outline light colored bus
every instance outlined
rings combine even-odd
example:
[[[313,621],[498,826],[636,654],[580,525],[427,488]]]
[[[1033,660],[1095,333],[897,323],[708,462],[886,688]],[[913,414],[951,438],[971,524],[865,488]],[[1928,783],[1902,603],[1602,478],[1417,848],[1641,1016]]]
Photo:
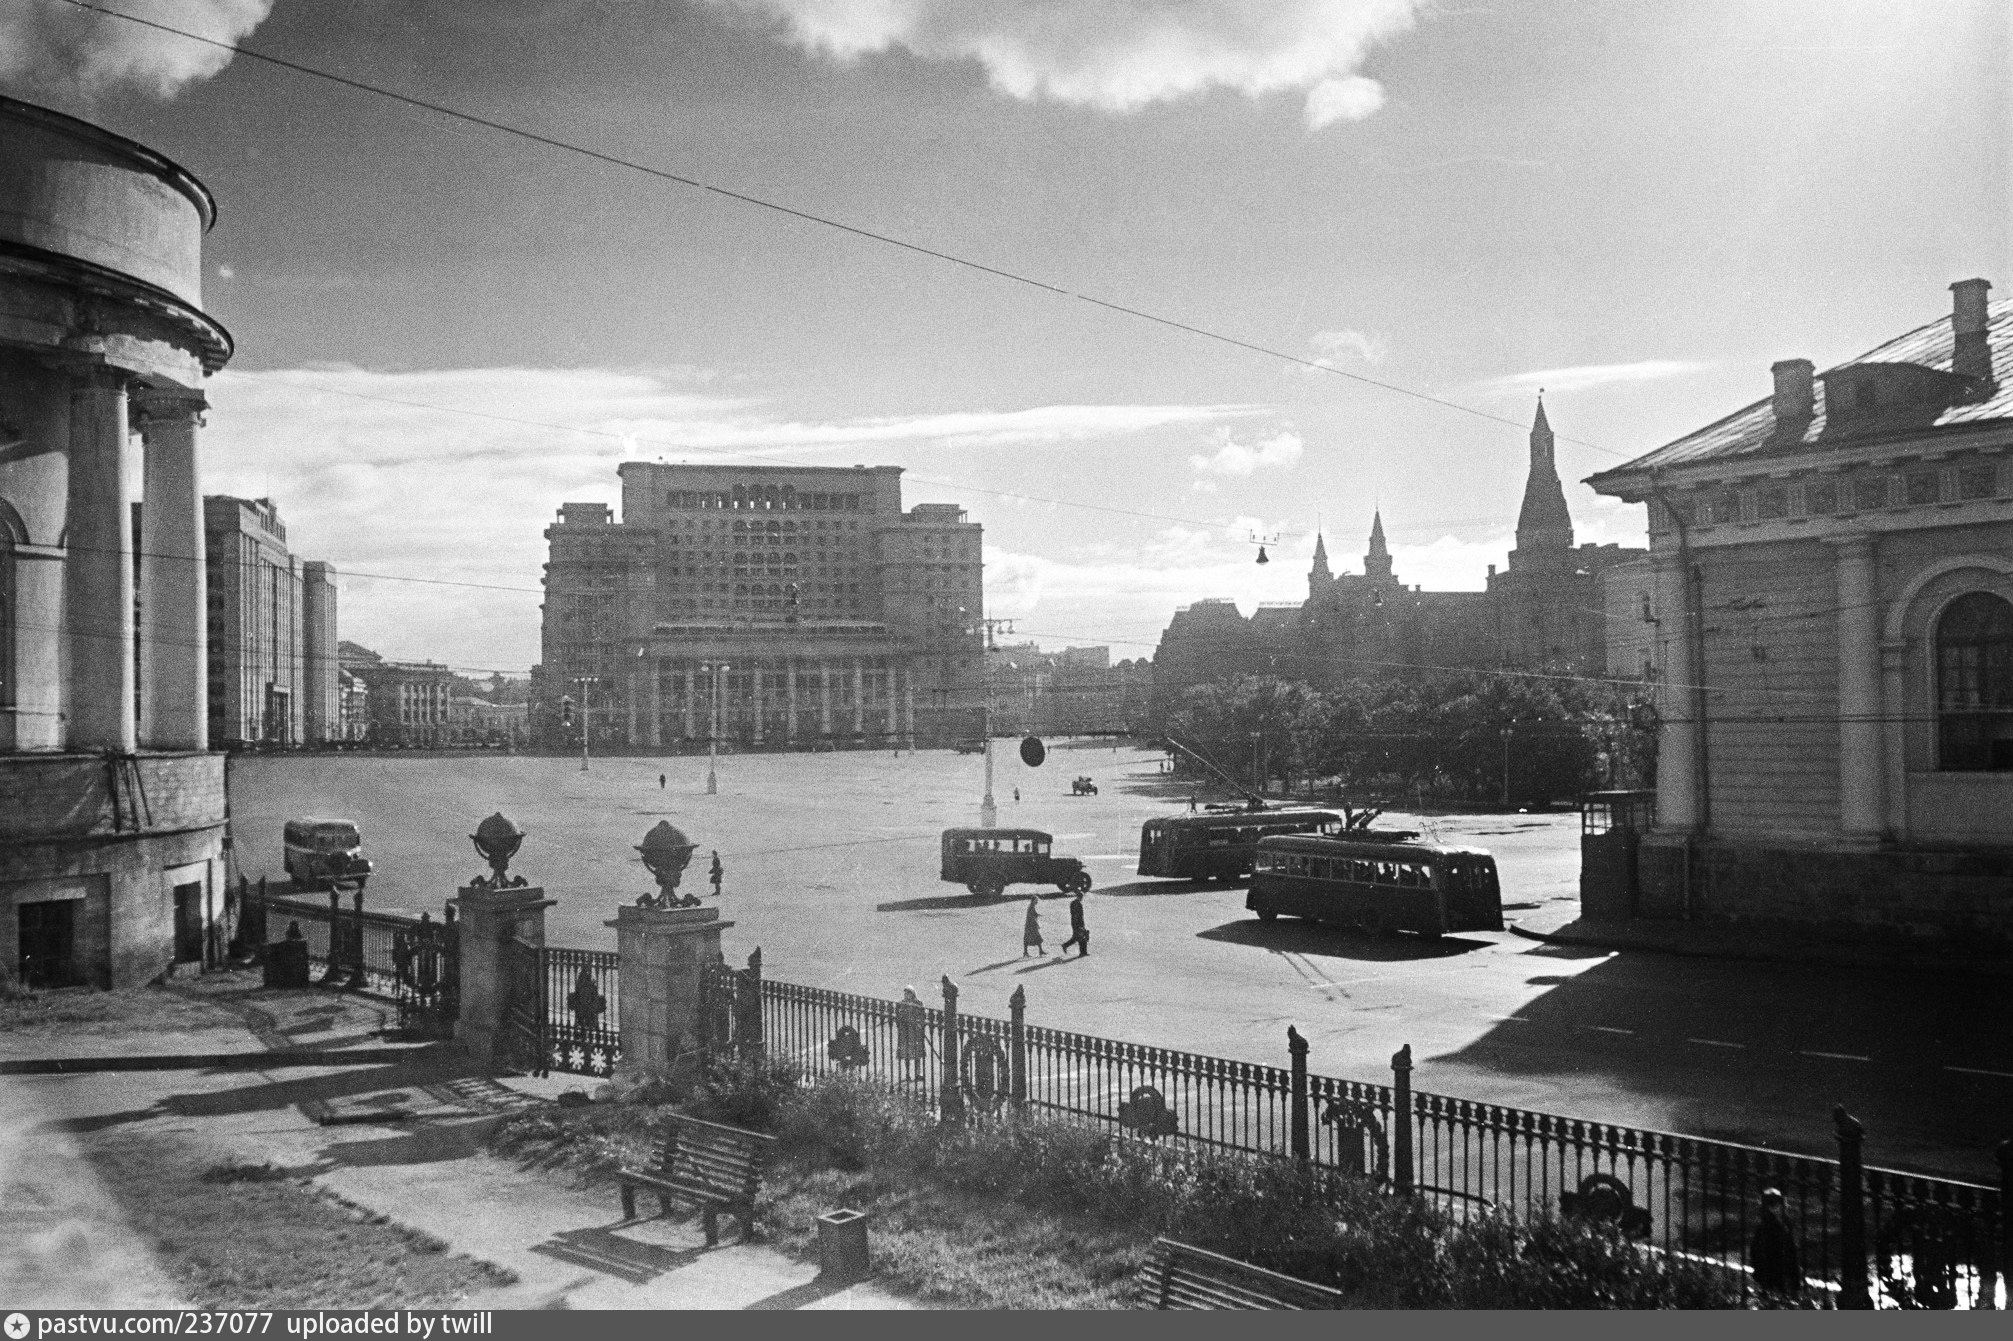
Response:
[[[1485,849],[1426,843],[1370,843],[1321,837],[1269,837],[1259,841],[1246,907],[1268,922],[1283,914],[1331,924],[1363,927],[1380,932],[1410,930],[1433,938],[1449,932],[1503,930],[1501,895],[1494,859]]]
[[[324,818],[299,818],[286,821],[284,828],[284,867],[296,890],[319,890],[333,888],[337,883],[362,889],[374,867],[362,854],[360,832],[352,821]]]

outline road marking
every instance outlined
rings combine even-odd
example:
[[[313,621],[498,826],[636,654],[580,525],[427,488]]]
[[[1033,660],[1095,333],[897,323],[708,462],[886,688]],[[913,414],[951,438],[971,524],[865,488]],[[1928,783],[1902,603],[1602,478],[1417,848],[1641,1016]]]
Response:
[[[1868,1062],[1871,1058],[1860,1055],[1810,1050],[1800,1050],[1800,1055],[1824,1059],[1847,1060],[1862,1062]]]
[[[1745,1049],[1748,1045],[1742,1043],[1698,1038],[1688,1038],[1686,1042],[1704,1046],[1735,1049]]]
[[[1589,1026],[1596,1031],[1622,1035],[1632,1035],[1636,1032],[1630,1029],[1613,1027],[1599,1026]]]
[[[1959,1073],[2013,1079],[2013,1072],[1948,1065],[1943,1069]]]

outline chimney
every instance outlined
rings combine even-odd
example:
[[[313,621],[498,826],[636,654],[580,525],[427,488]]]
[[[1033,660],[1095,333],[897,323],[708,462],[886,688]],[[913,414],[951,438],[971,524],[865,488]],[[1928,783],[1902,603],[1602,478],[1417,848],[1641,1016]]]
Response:
[[[1951,371],[1990,384],[1993,380],[1992,356],[1988,336],[1988,296],[1990,282],[1980,277],[1956,282],[1949,287],[1953,295],[1952,326],[1954,341]]]
[[[1814,415],[1813,364],[1809,359],[1789,359],[1773,363],[1771,370],[1774,378],[1773,411],[1778,423],[1805,423]]]

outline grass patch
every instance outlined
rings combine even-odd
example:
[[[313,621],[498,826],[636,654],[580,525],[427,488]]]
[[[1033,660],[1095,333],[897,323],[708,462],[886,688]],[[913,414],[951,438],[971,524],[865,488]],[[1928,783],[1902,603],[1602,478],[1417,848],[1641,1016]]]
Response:
[[[103,991],[87,988],[69,988],[0,998],[0,1033],[56,1029],[83,1035],[100,1035],[143,1029],[149,1032],[183,1032],[217,1028],[243,1028],[240,1018],[222,1006],[158,988],[142,987]]]
[[[128,1133],[91,1140],[87,1148],[92,1165],[122,1208],[129,1223],[153,1246],[163,1267],[198,1308],[265,1309],[454,1308],[474,1292],[515,1282],[514,1273],[448,1251],[440,1240],[396,1225],[271,1165],[221,1164],[173,1139]]]

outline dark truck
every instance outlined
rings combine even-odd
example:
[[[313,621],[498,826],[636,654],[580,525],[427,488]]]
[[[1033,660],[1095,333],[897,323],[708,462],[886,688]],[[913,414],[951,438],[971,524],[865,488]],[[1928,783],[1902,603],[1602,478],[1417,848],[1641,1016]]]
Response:
[[[940,880],[965,885],[975,896],[996,897],[1012,884],[1051,884],[1067,894],[1090,890],[1092,879],[1078,858],[1051,856],[1052,835],[1038,830],[1002,828],[954,828],[942,832]]]

